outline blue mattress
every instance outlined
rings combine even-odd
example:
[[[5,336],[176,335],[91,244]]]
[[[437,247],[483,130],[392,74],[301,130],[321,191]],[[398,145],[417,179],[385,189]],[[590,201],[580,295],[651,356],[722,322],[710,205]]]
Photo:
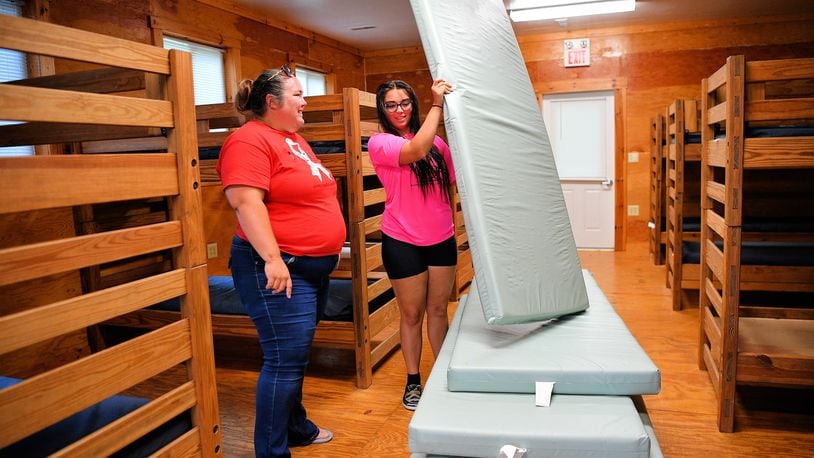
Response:
[[[208,279],[209,287],[211,312],[217,314],[246,315],[235,288],[233,281],[231,276],[210,276]],[[149,308],[154,309],[176,311],[180,310],[180,302],[178,298],[173,298],[155,305]]]
[[[309,142],[313,152],[317,154],[343,153],[346,151],[345,142],[340,140],[341,141],[327,141]],[[361,140],[362,151],[367,151],[368,137],[363,137]]]
[[[148,403],[147,399],[129,396],[117,395],[104,400],[34,434],[0,450],[0,457],[38,457],[50,455],[121,417]],[[159,427],[113,455],[117,457],[141,457],[148,456],[179,437],[191,428],[191,423],[187,414],[182,414]],[[19,379],[0,376],[0,389],[6,388],[20,382]]]
[[[809,218],[795,218],[749,217],[744,219],[741,226],[744,233],[751,232],[781,233],[786,232],[798,232],[814,234],[814,222]],[[700,217],[682,217],[683,229],[686,232],[701,232],[701,221]],[[666,220],[662,219],[663,223]]]
[[[745,133],[746,137],[758,138],[765,137],[789,137],[810,136],[814,136],[814,127],[807,125],[789,125],[787,126],[766,127],[758,126],[746,126]]]
[[[660,372],[627,328],[588,271],[582,271],[591,307],[584,312],[542,323],[493,326],[486,324],[481,312],[478,297],[473,291],[478,286],[473,282],[468,300],[458,306],[461,311],[456,333],[448,333],[447,339],[454,339],[455,345],[447,371],[448,387],[450,391],[534,393],[536,381],[555,382],[554,393],[592,395],[623,395],[656,394],[660,391]]]
[[[435,79],[443,77],[453,85],[454,91],[445,97],[445,125],[454,163],[471,253],[485,320],[491,324],[527,323],[583,311],[589,306],[569,219],[551,147],[526,67],[503,3],[492,0],[460,0],[454,1],[410,0],[431,73]]]
[[[696,133],[684,132],[684,144],[699,144],[702,142],[701,137],[701,133]],[[676,143],[674,138],[670,137],[670,144],[673,145]]]
[[[698,232],[701,230],[700,225],[700,217],[685,217],[681,219],[683,224],[682,229],[685,232]],[[666,230],[666,218],[662,216],[661,220],[661,226],[662,231]]]
[[[764,138],[814,136],[814,126],[804,124],[802,125],[763,126],[755,126],[747,124],[744,129],[744,134],[746,138]],[[723,132],[721,125],[717,124],[714,127],[714,139],[721,139],[725,138],[725,132]]]
[[[213,314],[242,315],[246,314],[236,290],[231,276],[210,276],[208,280],[210,297],[210,309]],[[333,321],[353,321],[352,304],[353,297],[352,290],[352,281],[348,279],[330,279],[328,301],[322,319]],[[385,304],[394,297],[392,291],[391,289],[368,303],[369,314],[373,312]],[[151,309],[175,311],[180,310],[180,302],[178,298],[173,298],[150,307]]]
[[[741,243],[741,265],[788,266],[814,266],[814,242],[793,242],[747,241]],[[689,264],[700,264],[700,242],[692,241],[683,241],[682,246],[682,262]],[[717,246],[722,249],[720,241]]]
[[[688,232],[700,232],[701,228],[700,219],[699,217],[683,217],[682,220],[682,227],[683,231]]]
[[[309,142],[309,146],[311,146],[312,150],[315,154],[319,154],[340,153],[345,152],[345,145],[344,141],[321,141],[319,142]],[[199,148],[199,160],[218,159],[221,147],[219,145],[214,147],[203,147]],[[367,144],[368,138],[362,138],[362,147],[363,151],[367,151]]]
[[[219,157],[221,146],[217,146],[215,147],[203,147],[199,148],[199,159],[202,160],[216,159]]]

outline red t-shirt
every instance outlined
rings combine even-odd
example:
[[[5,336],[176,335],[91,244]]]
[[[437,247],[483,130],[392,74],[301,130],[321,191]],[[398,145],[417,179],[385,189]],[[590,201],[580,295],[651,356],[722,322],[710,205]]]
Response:
[[[324,256],[338,254],[345,240],[346,230],[337,197],[337,185],[332,175],[319,161],[303,137],[297,134],[279,131],[257,120],[252,120],[230,135],[222,146],[216,168],[225,189],[233,185],[244,185],[266,190],[264,199],[273,231],[281,251],[297,256]],[[238,222],[236,233],[241,239],[248,240]]]

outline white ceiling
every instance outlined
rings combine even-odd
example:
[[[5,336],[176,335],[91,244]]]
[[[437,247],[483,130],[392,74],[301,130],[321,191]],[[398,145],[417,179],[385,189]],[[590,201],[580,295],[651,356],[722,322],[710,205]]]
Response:
[[[409,0],[232,0],[233,4],[249,7],[263,15],[313,31],[364,51],[369,51],[416,46],[421,45],[419,36]],[[587,29],[591,28],[716,19],[782,15],[814,14],[814,0],[637,0],[635,12],[610,14],[600,16],[571,18],[565,28],[552,20],[514,24],[518,36],[525,34]],[[376,26],[372,29],[356,30],[352,28]],[[507,6],[512,0],[503,0]]]

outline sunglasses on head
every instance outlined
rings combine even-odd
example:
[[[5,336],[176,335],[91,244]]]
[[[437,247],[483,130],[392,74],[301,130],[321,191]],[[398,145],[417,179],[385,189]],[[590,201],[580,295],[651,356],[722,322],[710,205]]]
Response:
[[[290,78],[295,76],[293,71],[287,63],[281,66],[279,70],[269,77],[268,76],[267,81],[269,81],[275,78],[280,75],[285,75],[285,76]]]

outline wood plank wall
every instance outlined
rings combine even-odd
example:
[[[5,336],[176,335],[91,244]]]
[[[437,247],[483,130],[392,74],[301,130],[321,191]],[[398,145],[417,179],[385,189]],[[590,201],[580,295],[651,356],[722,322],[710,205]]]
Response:
[[[677,98],[700,98],[700,82],[723,64],[727,55],[744,54],[749,59],[772,59],[814,56],[814,14],[803,16],[710,21],[686,23],[667,23],[655,26],[635,26],[588,30],[566,30],[556,33],[521,36],[518,41],[533,84],[537,93],[611,89],[622,85],[626,105],[623,109],[624,148],[618,152],[617,166],[626,167],[621,178],[626,191],[623,195],[627,205],[639,205],[639,216],[627,217],[628,240],[644,240],[647,236],[648,181],[649,119]],[[383,81],[396,78],[405,80],[416,88],[423,105],[429,104],[429,71],[421,48],[399,49],[366,53],[366,80],[371,92]],[[563,39],[591,38],[591,67],[563,67],[562,46]],[[639,152],[639,163],[627,163],[627,152]]]
[[[106,0],[62,0],[50,2],[50,20],[54,23],[140,42],[152,44],[152,26],[159,27],[169,34],[216,45],[238,46],[241,60],[240,76],[236,79],[256,77],[263,69],[278,67],[287,61],[335,72],[337,88],[354,87],[360,88],[364,87],[363,58],[359,50],[326,37],[292,26],[282,30],[280,23],[246,13],[242,15],[235,13],[236,7],[226,0],[176,0],[172,1],[152,0],[132,0],[125,2]]]

